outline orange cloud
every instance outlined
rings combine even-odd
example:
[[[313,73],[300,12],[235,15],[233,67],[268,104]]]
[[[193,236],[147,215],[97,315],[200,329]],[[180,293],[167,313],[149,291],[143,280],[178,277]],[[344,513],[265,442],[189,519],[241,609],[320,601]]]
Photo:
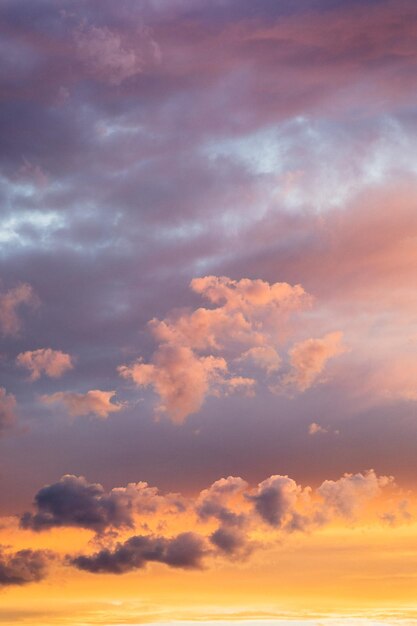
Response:
[[[62,403],[66,408],[71,416],[82,416],[92,414],[102,418],[107,418],[110,413],[118,412],[123,408],[124,404],[111,401],[117,392],[113,391],[91,390],[85,393],[59,392],[49,395],[44,395],[40,398],[45,404]]]
[[[378,495],[382,487],[385,487],[393,482],[393,477],[383,476],[377,476],[374,470],[372,469],[364,473],[350,474],[346,473],[343,477],[335,481],[331,480],[324,481],[317,491],[319,495],[323,498],[325,509],[339,515],[349,518],[355,515],[364,504]]]
[[[328,360],[346,351],[346,347],[342,343],[342,332],[334,332],[328,334],[321,338],[311,338],[295,344],[289,351],[291,368],[290,372],[284,379],[285,384],[294,384],[300,391],[304,391],[312,386],[322,372]]]
[[[27,369],[31,372],[30,379],[34,381],[40,378],[42,374],[52,378],[59,378],[67,371],[73,368],[73,364],[71,356],[61,351],[54,350],[50,348],[44,348],[36,350],[23,352],[19,354],[16,359],[18,365]]]

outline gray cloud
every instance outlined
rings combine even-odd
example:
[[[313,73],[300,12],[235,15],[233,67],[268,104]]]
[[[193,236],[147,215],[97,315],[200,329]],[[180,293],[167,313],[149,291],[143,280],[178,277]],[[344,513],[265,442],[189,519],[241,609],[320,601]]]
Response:
[[[23,528],[39,531],[55,527],[69,526],[86,528],[101,533],[111,528],[132,528],[134,524],[134,517],[135,513],[147,514],[154,513],[160,508],[167,510],[178,511],[184,506],[181,498],[175,494],[164,496],[160,496],[157,489],[149,486],[143,482],[130,484],[125,487],[112,489],[107,494],[101,484],[89,483],[83,476],[65,475],[58,482],[46,486],[39,490],[35,497],[35,513],[26,512],[21,516],[20,523]]]
[[[94,573],[109,573],[120,574],[145,567],[148,562],[159,562],[175,568],[193,569],[201,567],[203,557],[206,552],[205,543],[202,537],[192,532],[184,532],[171,539],[149,536],[136,536],[132,537],[122,544],[118,544],[114,550],[104,549],[90,556],[69,557],[69,562],[77,568]]]
[[[24,585],[33,582],[37,582],[46,577],[47,573],[48,565],[53,557],[51,552],[43,550],[36,550],[26,549],[11,553],[5,553],[0,547],[0,586],[19,585]]]

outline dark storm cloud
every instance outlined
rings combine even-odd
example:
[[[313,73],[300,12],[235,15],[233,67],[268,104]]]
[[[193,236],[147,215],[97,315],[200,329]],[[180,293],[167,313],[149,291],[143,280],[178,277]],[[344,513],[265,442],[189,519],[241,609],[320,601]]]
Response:
[[[121,574],[133,570],[143,568],[149,562],[159,562],[175,568],[193,569],[202,567],[202,559],[206,551],[204,539],[197,534],[192,532],[184,532],[171,539],[149,536],[135,536],[120,544],[113,550],[104,549],[91,556],[80,556],[68,559],[70,563],[80,569],[95,573],[108,573]]]
[[[33,582],[37,582],[45,578],[47,574],[48,565],[53,557],[50,551],[25,549],[12,553],[5,553],[0,547],[0,586],[23,585]]]

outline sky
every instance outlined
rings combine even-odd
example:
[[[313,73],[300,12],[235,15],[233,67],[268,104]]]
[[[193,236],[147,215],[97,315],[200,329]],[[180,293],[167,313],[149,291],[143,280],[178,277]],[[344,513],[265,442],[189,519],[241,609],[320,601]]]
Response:
[[[417,5],[411,0],[1,0],[0,33],[0,496],[0,622],[6,626],[111,626],[149,624],[156,626],[409,626],[417,623],[417,132]]]

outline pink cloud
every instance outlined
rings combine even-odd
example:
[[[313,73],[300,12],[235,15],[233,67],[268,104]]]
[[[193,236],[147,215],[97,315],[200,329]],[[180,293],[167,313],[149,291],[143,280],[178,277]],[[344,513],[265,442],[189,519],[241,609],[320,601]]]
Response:
[[[0,329],[4,335],[17,335],[21,329],[22,323],[19,314],[19,308],[25,305],[32,308],[38,304],[38,299],[32,287],[29,284],[23,283],[16,287],[12,288],[5,292],[0,293]]]
[[[249,396],[255,395],[256,379],[241,370],[251,366],[270,377],[279,370],[281,363],[276,347],[290,314],[298,313],[311,305],[312,298],[305,291],[301,285],[292,286],[286,283],[268,283],[262,280],[243,279],[236,281],[226,277],[207,276],[193,279],[190,285],[192,290],[208,299],[214,308],[200,307],[193,311],[175,311],[163,320],[154,319],[149,322],[148,327],[159,345],[148,364],[140,360],[130,365],[123,365],[118,368],[120,376],[131,380],[141,387],[152,387],[161,400],[156,411],[167,414],[175,423],[182,423],[187,416],[200,410],[206,397],[210,395],[220,396],[235,391],[245,392]],[[302,391],[313,384],[329,358],[341,352],[341,333],[331,333],[320,339],[310,339],[295,346],[290,351],[292,371],[283,381],[287,385],[295,385]]]
[[[159,61],[160,55],[159,47],[152,37],[149,30],[143,27],[137,30],[136,37],[130,41],[126,33],[111,29],[106,26],[101,27],[82,23],[74,32],[74,39],[78,55],[90,75],[101,81],[107,82],[112,85],[119,85],[124,81],[141,73],[150,65],[154,65]]]
[[[214,304],[222,304],[227,311],[237,309],[243,312],[254,312],[258,309],[264,312],[267,307],[276,308],[282,310],[290,310],[299,309],[308,305],[311,299],[301,285],[292,286],[287,283],[277,283],[271,284],[259,279],[253,280],[245,278],[237,281],[224,276],[208,276],[200,278],[194,278],[190,285],[192,290],[206,298]]]
[[[346,351],[346,347],[342,343],[342,332],[334,332],[326,335],[324,337],[315,339],[311,338],[295,344],[289,351],[290,358],[291,370],[284,380],[285,384],[294,384],[300,391],[304,391],[309,388],[315,383],[322,372],[328,360]]]
[[[217,382],[227,370],[227,362],[222,358],[217,358],[213,356],[202,357],[196,356],[189,347],[166,344],[162,344],[154,354],[152,363],[137,362],[130,366],[123,365],[118,368],[119,374],[123,377],[133,380],[138,386],[152,386],[160,399],[157,411],[169,414],[173,422],[182,423],[187,416],[200,410],[206,396],[210,391],[211,386]]]
[[[71,356],[61,351],[54,350],[50,348],[42,348],[32,351],[27,351],[19,354],[16,359],[18,365],[27,369],[30,371],[30,379],[34,381],[40,378],[42,374],[52,378],[60,378],[64,373],[73,368],[73,364]]]
[[[308,431],[310,435],[315,435],[321,433],[327,433],[328,429],[323,427],[315,422],[312,422],[309,426],[309,427]]]
[[[112,402],[112,398],[116,395],[116,391],[91,390],[85,393],[63,392],[59,392],[49,395],[42,395],[41,400],[46,404],[62,403],[66,408],[71,416],[82,416],[92,414],[102,418],[107,418],[109,414],[120,411],[124,407],[124,403]]]

